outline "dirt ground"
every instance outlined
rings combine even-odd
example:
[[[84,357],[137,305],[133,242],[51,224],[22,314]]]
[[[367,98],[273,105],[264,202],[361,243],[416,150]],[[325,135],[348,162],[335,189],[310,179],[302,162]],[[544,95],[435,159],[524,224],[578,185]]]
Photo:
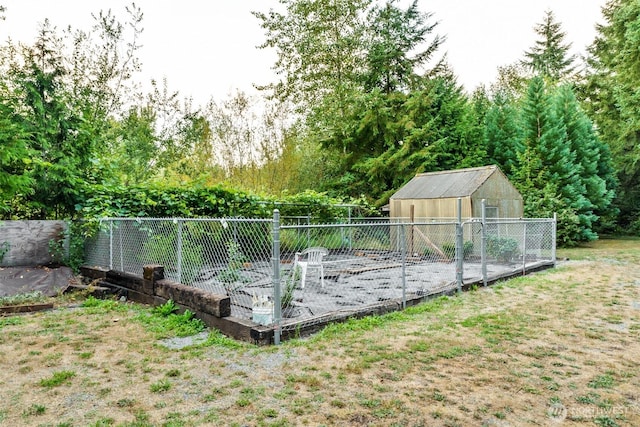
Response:
[[[452,297],[435,300],[399,313],[332,326],[316,336],[275,347],[255,347],[214,338],[201,345],[173,349],[134,319],[137,310],[123,309],[105,311],[82,308],[70,301],[52,311],[0,319],[0,426],[187,426],[196,425],[261,426],[273,425],[398,426],[537,426],[558,425],[639,426],[640,418],[640,240],[604,240],[583,248],[559,253],[572,260],[560,263],[558,268]]]

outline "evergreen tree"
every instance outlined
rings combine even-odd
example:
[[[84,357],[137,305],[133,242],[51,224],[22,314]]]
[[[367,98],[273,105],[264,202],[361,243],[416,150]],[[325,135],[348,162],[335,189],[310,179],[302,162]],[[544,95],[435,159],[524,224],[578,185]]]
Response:
[[[438,23],[428,23],[434,14],[420,12],[416,0],[404,11],[394,5],[395,0],[389,0],[382,6],[374,7],[369,15],[367,28],[368,42],[366,57],[367,68],[364,73],[364,89],[367,93],[376,88],[387,94],[396,91],[405,91],[415,87],[418,68],[430,61],[437,50],[444,41],[443,37],[435,36],[427,45],[427,37],[431,35]]]
[[[42,219],[52,217],[56,218],[72,215],[75,205],[79,202],[82,188],[92,167],[92,140],[82,131],[83,117],[71,108],[68,95],[64,88],[65,69],[59,52],[63,49],[59,40],[46,20],[33,47],[24,46],[23,58],[24,65],[17,64],[9,71],[18,89],[21,104],[20,123],[27,133],[30,147],[37,152],[31,173],[33,184],[30,197],[30,204],[36,217]]]
[[[560,81],[569,77],[574,73],[575,69],[574,62],[577,56],[568,54],[571,47],[571,43],[563,43],[566,35],[561,28],[561,24],[555,21],[555,17],[551,11],[547,11],[542,23],[535,26],[535,32],[540,37],[529,51],[525,52],[526,59],[521,62],[524,65],[536,74],[549,79],[555,82]]]
[[[602,140],[610,146],[612,155],[618,174],[619,183],[618,196],[614,204],[621,210],[618,220],[620,227],[640,233],[640,206],[637,202],[640,198],[640,115],[640,56],[637,42],[640,37],[640,2],[627,0],[611,0],[601,9],[606,23],[596,26],[598,33],[594,43],[590,46],[586,81],[583,91],[585,100],[584,105],[597,125]]]
[[[510,177],[514,174],[517,160],[519,155],[525,150],[522,141],[522,133],[519,121],[519,111],[515,104],[515,102],[502,92],[498,92],[493,98],[493,102],[486,115],[485,120],[484,134],[483,136],[487,149],[487,154],[489,163],[498,165],[505,174]]]
[[[598,185],[602,182],[587,171],[578,159],[578,152],[585,154],[592,145],[586,137],[578,132],[577,128],[568,115],[567,98],[547,93],[543,79],[537,76],[531,82],[522,108],[522,124],[524,132],[524,149],[518,157],[518,163],[515,170],[516,184],[525,198],[525,213],[530,216],[549,216],[555,211],[559,214],[558,240],[565,245],[571,245],[577,242],[593,240],[598,236],[593,230],[597,217],[594,212],[595,205],[587,196],[587,185]],[[604,190],[598,186],[601,197]],[[585,159],[585,164],[590,166],[590,162]],[[587,177],[593,181],[587,181]]]
[[[121,56],[124,26],[118,23],[110,13],[99,13],[92,32],[74,32],[69,28],[60,34],[47,20],[43,23],[33,45],[21,44],[15,45],[9,40],[1,49],[0,60],[4,84],[11,90],[6,92],[11,98],[11,121],[14,129],[19,129],[32,155],[28,168],[30,187],[13,206],[21,209],[20,215],[27,218],[57,218],[74,216],[78,206],[84,199],[84,188],[89,184],[101,181],[110,175],[113,157],[107,139],[114,136],[113,128],[124,105],[132,99],[123,95],[128,92],[126,83],[136,69],[134,54],[138,46],[134,41],[128,44],[125,56]],[[137,27],[142,15],[138,8],[129,10],[132,18],[129,28],[137,35]],[[96,34],[100,40],[92,39]]]
[[[582,110],[579,105],[571,85],[562,85],[555,94],[555,111],[559,118],[564,124],[570,149],[575,154],[576,164],[575,168],[584,187],[584,194],[589,201],[594,214],[598,215],[612,216],[616,212],[611,210],[611,204],[615,195],[616,179],[608,147],[600,141],[596,134],[593,124]]]
[[[2,96],[0,103],[0,148],[0,194],[0,218],[11,216],[11,203],[17,195],[28,195],[31,191],[32,179],[30,175],[30,169],[32,165],[32,158],[35,154],[30,148],[28,134],[17,119],[17,111],[7,87],[3,85],[1,90]]]
[[[364,147],[369,140],[385,141],[383,148],[363,157],[354,164],[350,171],[359,177],[364,186],[378,204],[386,203],[389,194],[407,182],[418,172],[455,169],[485,165],[486,153],[482,141],[478,138],[480,127],[473,107],[451,73],[444,73],[425,82],[422,90],[412,92],[406,95],[396,93],[392,98],[381,95],[379,103],[372,104],[370,109],[361,115],[361,121],[353,128],[361,131],[353,135],[353,139],[368,138],[356,144]]]

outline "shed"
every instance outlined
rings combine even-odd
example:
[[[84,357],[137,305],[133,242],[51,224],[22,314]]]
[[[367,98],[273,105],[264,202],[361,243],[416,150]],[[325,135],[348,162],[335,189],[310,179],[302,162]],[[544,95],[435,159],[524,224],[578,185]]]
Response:
[[[390,198],[390,218],[434,219],[435,218],[452,219],[457,217],[457,198],[461,199],[463,218],[477,217],[482,217],[482,199],[486,200],[486,212],[488,218],[521,218],[523,214],[523,200],[521,195],[500,169],[496,165],[491,166],[418,174]]]

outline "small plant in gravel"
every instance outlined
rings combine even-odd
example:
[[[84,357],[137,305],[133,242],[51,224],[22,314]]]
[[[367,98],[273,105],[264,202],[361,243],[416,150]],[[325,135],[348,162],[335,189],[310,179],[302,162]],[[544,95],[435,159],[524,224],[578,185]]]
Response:
[[[288,276],[284,282],[284,286],[282,295],[281,300],[281,306],[283,309],[287,308],[291,306],[293,301],[295,289],[297,285],[301,280],[302,272],[300,265],[295,265],[291,270]]]
[[[31,416],[35,416],[42,415],[46,412],[46,407],[43,405],[37,404],[33,404],[23,411],[23,416],[27,417]]]
[[[156,393],[161,393],[170,390],[172,385],[170,381],[166,379],[162,379],[150,385],[150,391]]]
[[[224,287],[228,296],[239,288],[238,282],[242,283],[247,281],[247,279],[241,272],[245,263],[249,260],[242,252],[239,244],[233,241],[229,241],[227,244],[227,248],[228,260],[227,267],[218,274],[217,277],[224,285]]]
[[[53,373],[51,377],[47,378],[43,378],[40,382],[40,386],[50,388],[59,386],[67,382],[77,374],[73,371],[69,371],[63,370],[65,371],[58,371]]]
[[[611,375],[606,374],[598,376],[588,383],[588,387],[596,389],[604,388],[605,389],[613,388],[615,381]]]

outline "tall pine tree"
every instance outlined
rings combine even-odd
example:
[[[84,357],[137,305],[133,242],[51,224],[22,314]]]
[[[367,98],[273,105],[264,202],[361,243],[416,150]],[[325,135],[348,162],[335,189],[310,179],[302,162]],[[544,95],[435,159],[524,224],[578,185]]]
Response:
[[[636,1],[622,0],[609,0],[602,11],[606,23],[596,26],[598,33],[596,39],[589,49],[587,76],[584,89],[585,106],[596,124],[602,140],[609,145],[618,174],[619,183],[618,196],[615,203],[620,210],[619,225],[625,229],[640,233],[640,188],[640,109],[640,52],[638,48],[640,37],[640,3]]]
[[[510,177],[514,174],[516,164],[519,154],[525,150],[522,141],[522,132],[519,121],[519,111],[514,100],[510,99],[508,95],[501,91],[494,96],[493,101],[485,118],[485,124],[483,137],[487,148],[487,154],[489,163],[499,165],[504,173]]]
[[[576,160],[577,154],[572,151],[565,124],[558,114],[554,105],[552,96],[547,93],[544,81],[541,77],[535,77],[531,82],[523,104],[522,119],[524,134],[524,150],[519,156],[515,174],[516,182],[525,200],[525,213],[529,216],[549,216],[556,212],[559,217],[558,240],[565,245],[571,245],[579,241],[592,240],[598,236],[591,229],[596,218],[592,210],[593,206],[585,195],[586,188],[579,175],[580,167]]]
[[[534,29],[539,38],[531,49],[525,53],[526,59],[521,63],[536,74],[555,82],[560,81],[569,77],[574,73],[575,67],[573,64],[576,58],[576,55],[568,55],[572,45],[564,41],[566,34],[562,31],[560,23],[556,22],[553,12],[547,11],[541,24],[536,25]]]
[[[611,204],[615,195],[616,179],[608,147],[602,143],[596,134],[593,124],[579,105],[571,85],[564,85],[557,89],[554,99],[555,110],[558,117],[564,124],[570,149],[575,155],[575,169],[584,188],[584,194],[590,204],[586,211],[592,211],[597,217],[604,216],[609,218],[615,214],[615,210],[612,210]]]

